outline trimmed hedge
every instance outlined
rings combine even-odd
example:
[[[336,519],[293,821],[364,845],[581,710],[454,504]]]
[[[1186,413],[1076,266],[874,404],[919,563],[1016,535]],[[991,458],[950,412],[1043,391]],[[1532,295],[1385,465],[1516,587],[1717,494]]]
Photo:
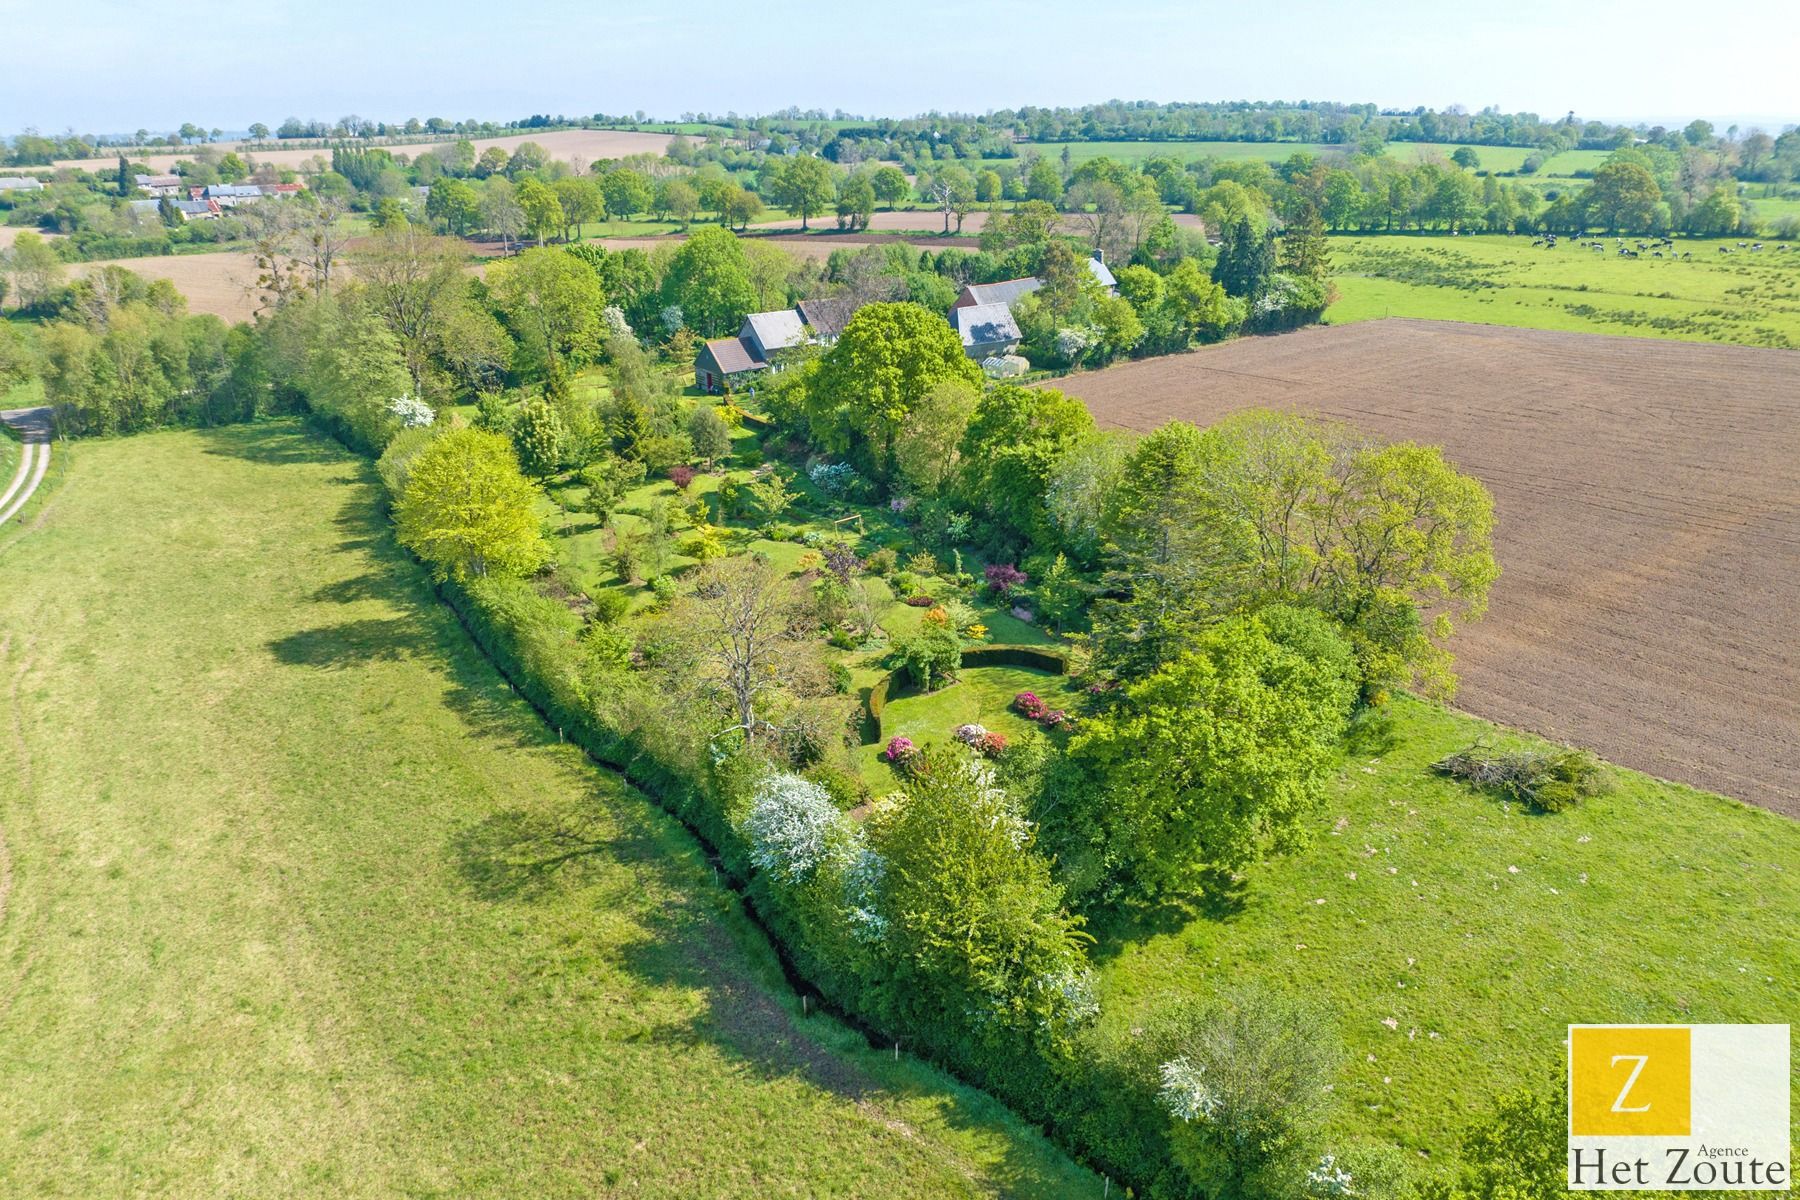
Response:
[[[962,667],[1003,665],[1038,669],[1050,674],[1061,675],[1067,673],[1067,658],[1060,653],[1025,645],[995,645],[964,649],[962,657]],[[881,742],[881,718],[891,690],[900,670],[888,672],[873,685],[865,702],[865,719],[862,723],[862,739],[865,746]]]

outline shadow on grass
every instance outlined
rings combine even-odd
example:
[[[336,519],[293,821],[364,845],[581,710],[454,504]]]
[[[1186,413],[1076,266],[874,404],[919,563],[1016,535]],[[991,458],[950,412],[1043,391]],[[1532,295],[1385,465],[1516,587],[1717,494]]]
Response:
[[[1097,964],[1111,961],[1126,948],[1153,937],[1178,933],[1196,921],[1229,922],[1242,913],[1247,899],[1247,881],[1226,871],[1208,872],[1199,891],[1192,896],[1166,899],[1155,903],[1130,905],[1089,914],[1088,932],[1097,940],[1090,950],[1090,958]]]
[[[421,632],[416,621],[405,618],[373,618],[345,622],[304,631],[271,641],[268,647],[278,662],[288,665],[332,669],[348,668],[384,661],[396,661],[411,657],[418,651]]]
[[[449,843],[459,874],[476,896],[482,900],[537,902],[564,888],[576,888],[593,881],[598,868],[607,864],[655,862],[660,855],[652,837],[621,835],[590,812],[571,808],[555,813],[535,813],[517,809],[499,812],[454,834]]]
[[[207,453],[268,465],[335,463],[349,461],[353,456],[342,446],[322,435],[309,431],[304,424],[293,420],[212,427],[197,431]]]

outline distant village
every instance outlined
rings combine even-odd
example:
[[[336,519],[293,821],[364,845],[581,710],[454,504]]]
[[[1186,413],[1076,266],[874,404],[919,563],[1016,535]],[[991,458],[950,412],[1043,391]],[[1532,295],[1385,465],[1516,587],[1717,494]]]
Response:
[[[301,183],[246,183],[191,185],[182,176],[174,174],[135,174],[134,180],[137,190],[149,198],[128,202],[133,211],[155,213],[171,211],[188,221],[219,218],[225,209],[270,198],[285,198],[304,191]]]
[[[858,306],[849,299],[802,300],[790,308],[748,314],[736,336],[705,341],[699,350],[694,367],[696,387],[711,394],[754,389],[756,379],[764,372],[778,372],[800,347],[834,345]],[[1029,276],[991,283],[964,285],[946,316],[970,358],[980,362],[987,375],[1002,378],[1026,373],[1031,364],[1017,353],[1022,336],[1011,306],[1044,285],[1040,278]],[[1099,250],[1085,262],[1090,274],[1110,294],[1116,294],[1116,280]]]

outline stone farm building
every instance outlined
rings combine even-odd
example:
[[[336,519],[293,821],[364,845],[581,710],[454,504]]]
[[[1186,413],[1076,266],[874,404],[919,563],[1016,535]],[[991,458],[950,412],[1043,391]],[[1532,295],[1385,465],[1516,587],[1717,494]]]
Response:
[[[695,363],[695,385],[709,394],[747,387],[759,372],[780,369],[785,353],[804,345],[828,346],[835,343],[856,307],[852,301],[842,298],[800,301],[791,308],[748,314],[736,337],[712,339],[702,345]]]

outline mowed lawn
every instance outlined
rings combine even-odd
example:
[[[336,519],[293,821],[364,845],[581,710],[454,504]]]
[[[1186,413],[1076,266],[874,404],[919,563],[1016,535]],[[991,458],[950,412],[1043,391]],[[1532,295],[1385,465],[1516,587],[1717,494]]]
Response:
[[[369,467],[290,422],[58,447],[70,465],[25,532],[0,544],[0,1196],[84,1197],[783,1196],[1098,1195],[1101,1187],[988,1100],[799,1008],[759,938],[679,826],[547,732],[490,668],[388,537]]]
[[[1532,246],[1530,237],[1422,235],[1418,236],[1332,237],[1330,247],[1338,300],[1327,311],[1327,323],[1338,324],[1390,316],[1475,322],[1511,326],[1800,349],[1800,247],[1778,252],[1772,240],[1760,254],[1737,249],[1738,239],[1677,239],[1676,250],[1693,254],[1688,259],[1620,258],[1610,237],[1599,253],[1565,239],[1556,249]]]
[[[1349,755],[1304,850],[1246,869],[1242,890],[1203,911],[1168,911],[1141,924],[1096,925],[1103,1029],[1119,1039],[1177,995],[1202,995],[1247,979],[1324,1005],[1343,1046],[1330,1113],[1335,1140],[1391,1139],[1440,1163],[1454,1160],[1462,1130],[1509,1087],[1560,1087],[1567,1023],[1790,1022],[1800,1010],[1800,948],[1792,929],[1800,904],[1800,823],[1693,789],[1619,770],[1615,792],[1558,815],[1535,815],[1430,772],[1428,764],[1477,740],[1511,744],[1496,727],[1405,696],[1396,700],[1395,743]]]

